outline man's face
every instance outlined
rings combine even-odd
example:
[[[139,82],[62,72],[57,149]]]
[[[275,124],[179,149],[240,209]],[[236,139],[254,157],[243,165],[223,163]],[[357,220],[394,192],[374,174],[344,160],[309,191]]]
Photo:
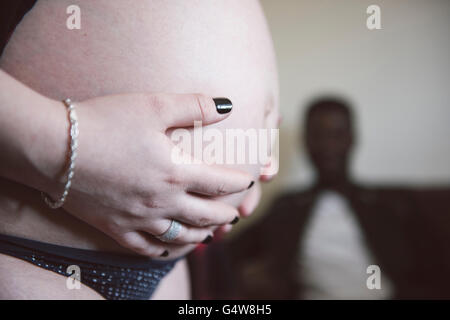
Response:
[[[309,155],[313,164],[322,178],[331,179],[342,178],[346,173],[349,153],[352,145],[352,132],[350,120],[347,114],[343,111],[339,109],[325,109],[316,111],[310,117],[307,124],[306,139]]]

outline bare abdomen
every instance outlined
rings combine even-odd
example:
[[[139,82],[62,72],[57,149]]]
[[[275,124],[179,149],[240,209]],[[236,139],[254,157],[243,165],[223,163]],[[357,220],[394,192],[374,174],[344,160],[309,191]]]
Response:
[[[42,94],[58,100],[69,97],[76,101],[107,94],[135,92],[161,92],[190,93],[199,92],[212,96],[227,96],[234,102],[234,109],[231,117],[216,126],[220,128],[260,128],[265,125],[264,114],[267,108],[276,107],[278,92],[276,70],[271,42],[259,4],[255,1],[224,0],[220,1],[148,1],[120,0],[75,1],[81,8],[81,30],[67,30],[66,25],[66,9],[73,1],[59,0],[55,1],[39,1],[33,9],[21,22],[5,50],[0,62],[0,67],[13,76]],[[112,240],[64,212],[49,211],[40,200],[38,192],[11,182],[0,180],[0,232],[8,233],[69,246],[97,249],[121,250]],[[257,176],[258,166],[240,166]],[[238,205],[241,197],[228,198],[228,202]]]

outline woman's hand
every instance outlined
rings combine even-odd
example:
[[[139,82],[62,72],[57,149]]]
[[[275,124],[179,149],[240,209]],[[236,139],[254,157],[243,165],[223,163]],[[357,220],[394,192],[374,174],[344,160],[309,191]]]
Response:
[[[78,154],[73,182],[64,209],[73,215],[106,233],[123,246],[150,257],[165,256],[169,250],[171,257],[193,247],[185,245],[200,243],[213,233],[216,227],[230,223],[240,214],[236,208],[212,198],[246,190],[254,179],[249,174],[224,167],[202,164],[174,164],[171,158],[174,145],[166,133],[169,128],[193,126],[194,121],[201,121],[205,126],[225,119],[230,113],[220,113],[212,98],[201,95],[137,94],[124,94],[97,98],[75,104],[79,120]],[[182,223],[183,227],[178,237],[170,244],[159,241],[153,236],[162,234],[169,228],[172,219]],[[49,191],[55,198],[61,193],[62,185]]]
[[[78,154],[72,185],[64,209],[76,217],[99,229],[126,247],[144,255],[157,257],[169,250],[171,256],[180,255],[211,235],[215,228],[233,221],[239,214],[237,209],[214,198],[247,189],[253,179],[249,174],[223,167],[200,164],[186,165],[173,163],[171,156],[174,145],[165,132],[171,128],[192,126],[195,119],[206,125],[223,120],[230,114],[226,109],[217,109],[213,99],[201,95],[137,94],[126,94],[97,98],[75,104],[79,120]],[[55,199],[61,195],[64,186],[61,173],[67,163],[68,141],[68,122],[66,109],[62,103],[45,97],[25,86],[0,70],[0,173],[0,177],[9,179],[47,193]],[[172,219],[179,221],[183,227],[178,237],[171,243],[162,243],[153,236],[163,234],[169,227]]]
[[[272,154],[270,162],[261,168],[261,172],[259,177],[259,181],[256,181],[254,186],[252,188],[246,195],[240,204],[238,208],[241,217],[249,217],[257,207],[261,198],[262,191],[260,182],[269,182],[273,180],[276,176],[278,172],[278,156],[273,154]],[[221,238],[223,234],[229,233],[232,229],[232,225],[227,225],[220,228],[216,233],[219,237],[217,238]],[[282,121],[282,117],[278,116],[276,117],[277,121],[276,125],[278,128]]]

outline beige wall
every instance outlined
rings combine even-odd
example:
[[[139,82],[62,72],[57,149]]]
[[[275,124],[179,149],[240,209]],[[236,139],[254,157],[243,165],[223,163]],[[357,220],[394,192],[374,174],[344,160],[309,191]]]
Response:
[[[261,0],[272,34],[278,59],[281,93],[281,113],[284,121],[280,133],[281,164],[278,179],[264,187],[264,198],[256,214],[260,214],[276,193],[287,188],[297,188],[310,182],[312,174],[300,142],[301,116],[308,101],[322,93],[335,93],[350,99],[354,104],[358,122],[358,146],[355,150],[353,172],[358,179],[367,182],[398,182],[418,185],[450,182],[450,0]],[[369,31],[366,26],[366,9],[371,4],[378,4],[381,8],[382,30]]]

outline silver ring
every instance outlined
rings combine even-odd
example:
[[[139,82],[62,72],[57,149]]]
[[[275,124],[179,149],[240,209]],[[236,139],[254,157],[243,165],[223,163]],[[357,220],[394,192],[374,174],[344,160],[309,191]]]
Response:
[[[163,234],[156,236],[156,238],[164,242],[168,242],[172,241],[176,239],[180,233],[182,226],[180,223],[174,220],[172,220],[169,228]]]

